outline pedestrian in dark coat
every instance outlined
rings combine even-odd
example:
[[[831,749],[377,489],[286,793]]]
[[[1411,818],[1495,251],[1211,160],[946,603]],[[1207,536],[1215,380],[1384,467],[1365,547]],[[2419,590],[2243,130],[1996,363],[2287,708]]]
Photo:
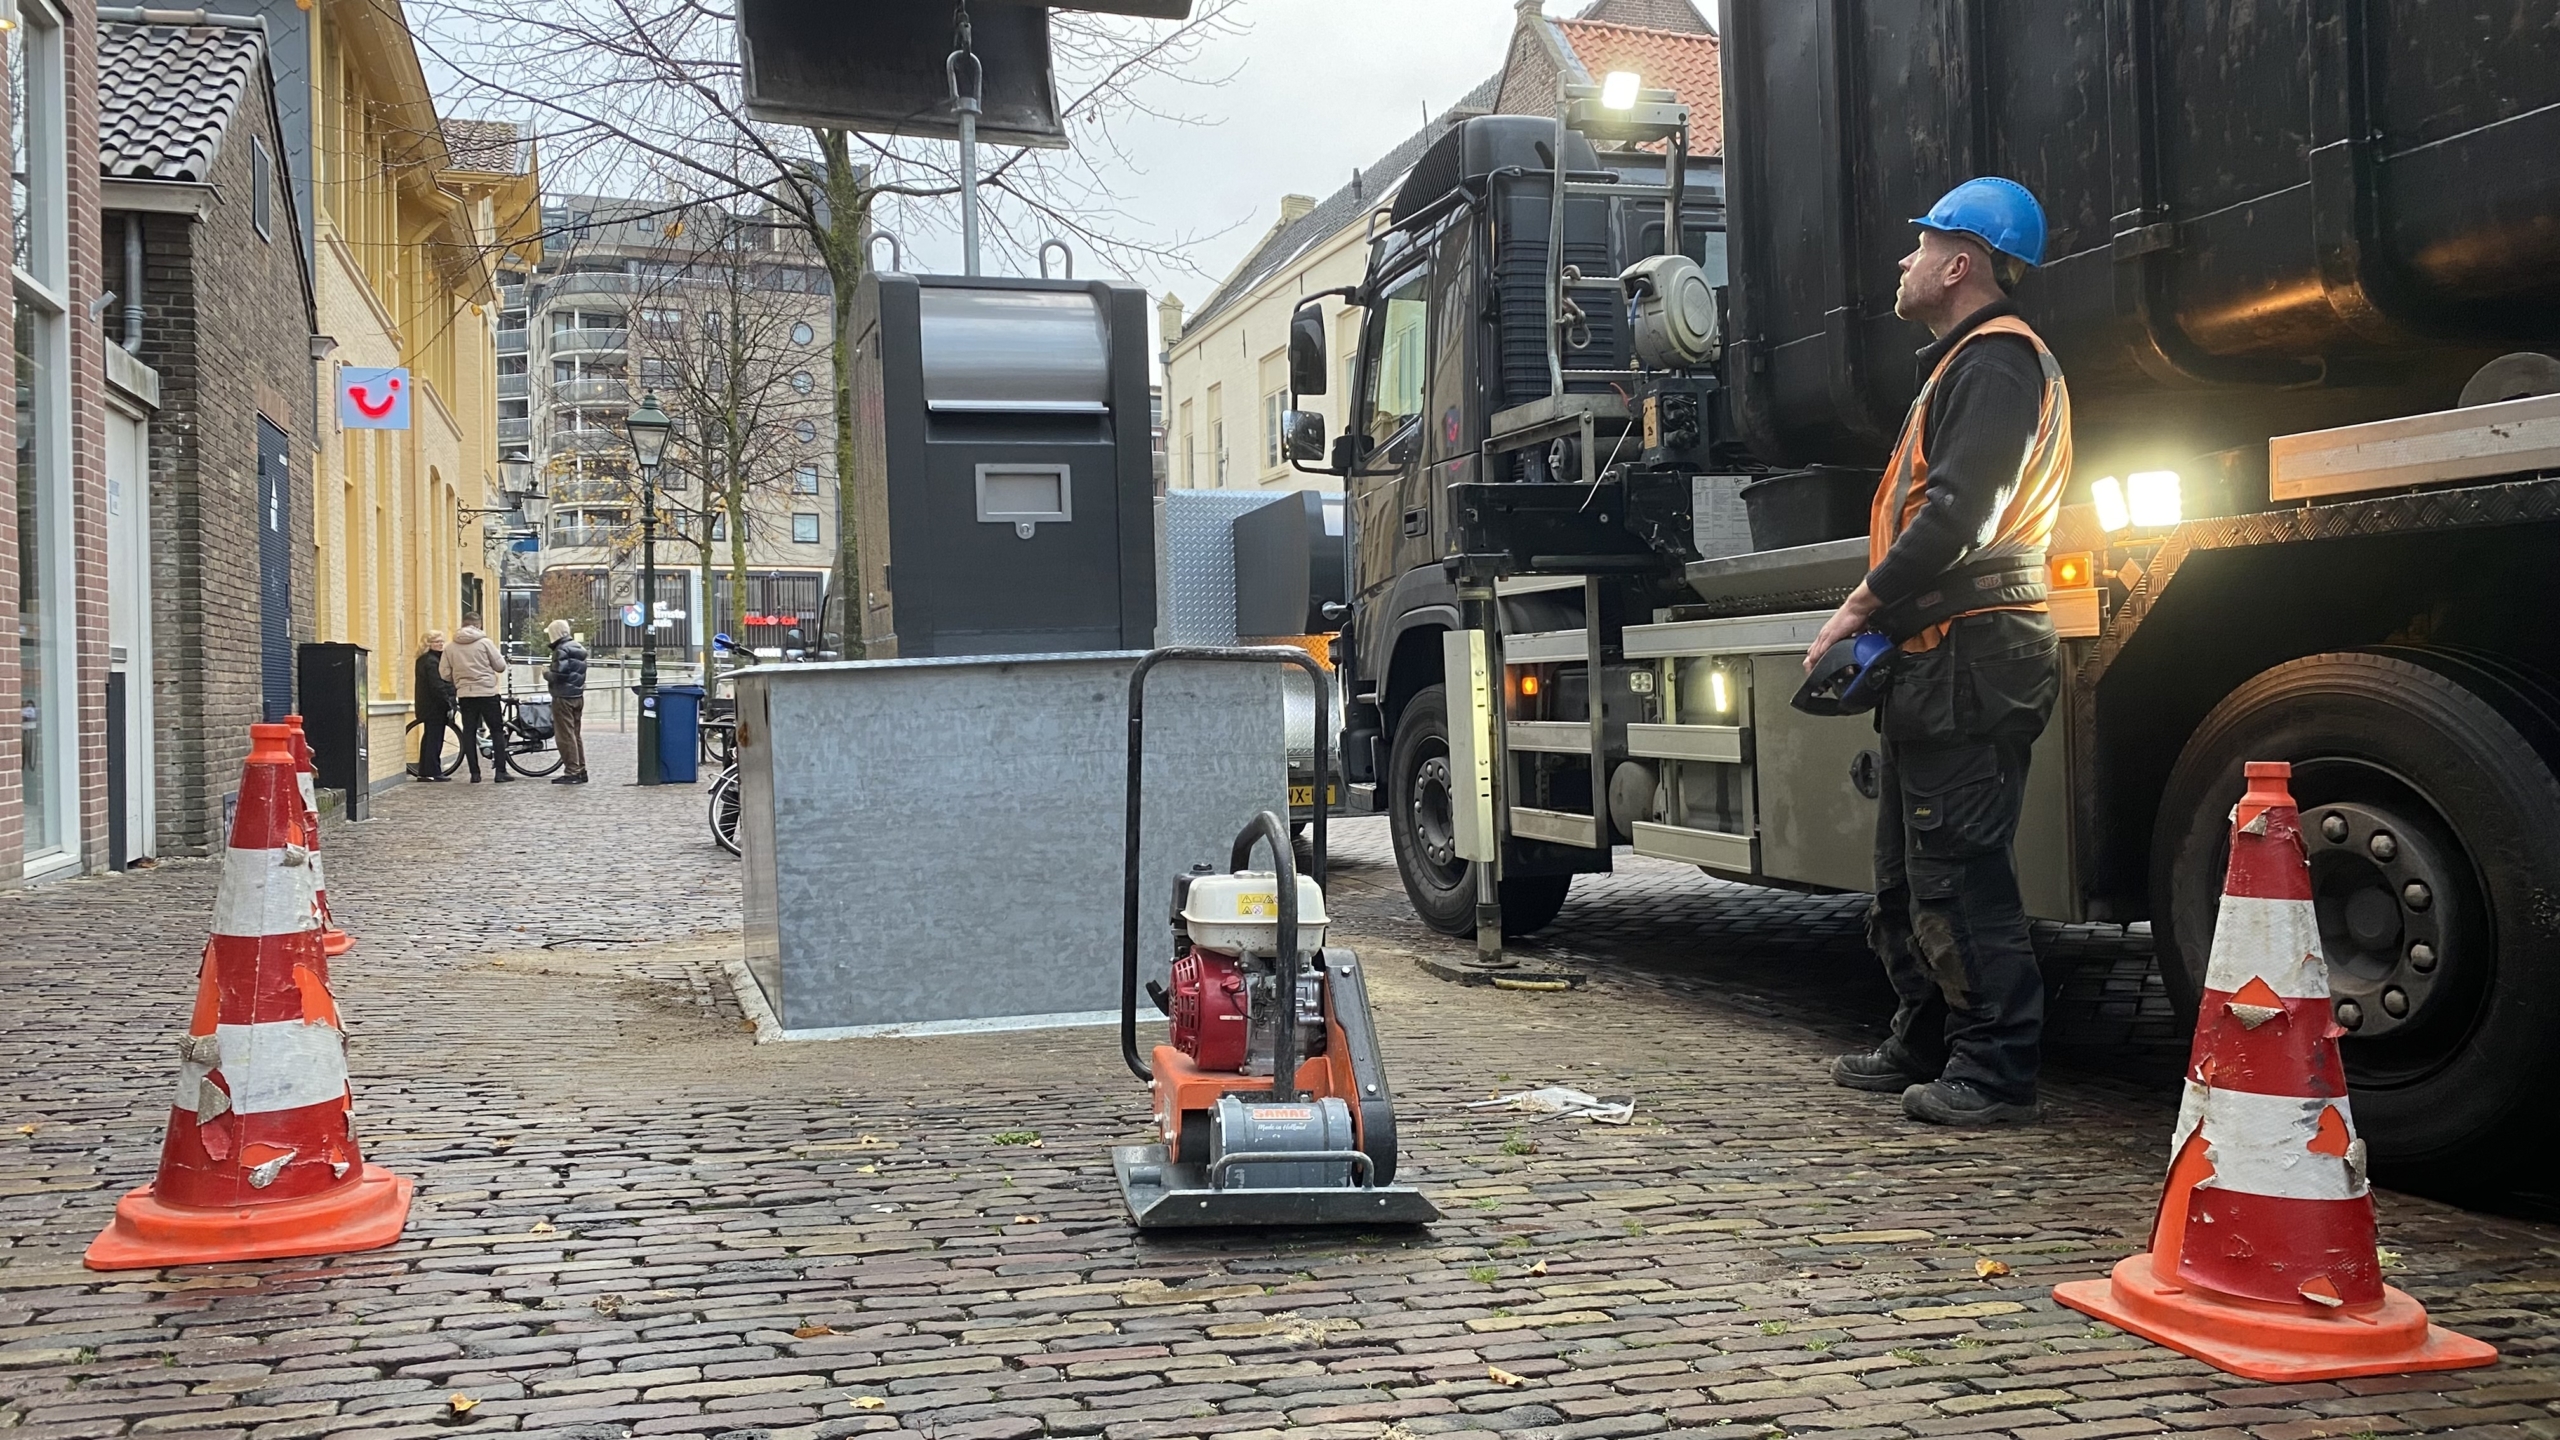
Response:
[[[422,781],[446,781],[440,762],[455,706],[454,686],[442,676],[441,663],[448,641],[445,631],[431,630],[425,633],[414,667],[413,712],[419,724],[421,739],[415,774]]]
[[[582,735],[583,704],[588,664],[587,650],[574,636],[569,621],[555,618],[545,630],[553,655],[545,677],[551,697],[555,740],[563,762],[563,773],[554,779],[553,784],[582,784],[588,782]]]

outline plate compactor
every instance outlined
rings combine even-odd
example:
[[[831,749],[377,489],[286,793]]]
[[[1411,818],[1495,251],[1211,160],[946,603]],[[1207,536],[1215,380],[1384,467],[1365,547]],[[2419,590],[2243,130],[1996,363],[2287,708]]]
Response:
[[[1123,922],[1122,1049],[1130,1070],[1150,1087],[1159,1143],[1114,1148],[1114,1172],[1131,1217],[1140,1228],[1418,1224],[1440,1217],[1418,1190],[1394,1184],[1397,1147],[1393,1101],[1379,1053],[1360,961],[1349,949],[1324,947],[1325,806],[1312,815],[1312,874],[1298,874],[1286,824],[1272,811],[1260,812],[1233,843],[1227,874],[1202,863],[1173,881],[1171,988],[1149,981],[1146,991],[1170,1023],[1168,1041],[1141,1058],[1139,1040],[1143,696],[1148,673],[1162,661],[1200,660],[1295,664],[1310,673],[1316,697],[1314,794],[1328,794],[1326,677],[1308,654],[1288,647],[1176,647],[1152,651],[1131,676]],[[1269,847],[1272,869],[1248,869],[1257,841]]]

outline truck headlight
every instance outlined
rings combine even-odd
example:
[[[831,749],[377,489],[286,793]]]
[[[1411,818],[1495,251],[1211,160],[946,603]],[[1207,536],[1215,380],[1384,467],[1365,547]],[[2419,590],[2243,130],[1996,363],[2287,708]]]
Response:
[[[2127,529],[2132,524],[2122,486],[2116,477],[2108,476],[2093,482],[2091,494],[2099,525],[2104,532],[2111,534]]]
[[[2174,471],[2133,472],[2128,476],[2126,496],[2130,520],[2133,524],[2148,527],[2176,526],[2182,519],[2180,476]]]

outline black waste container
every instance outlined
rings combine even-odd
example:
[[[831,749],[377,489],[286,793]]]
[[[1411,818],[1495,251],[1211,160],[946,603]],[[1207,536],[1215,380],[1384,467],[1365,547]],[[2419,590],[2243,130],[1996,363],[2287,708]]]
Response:
[[[345,791],[345,817],[352,822],[369,818],[370,795],[368,650],[351,643],[303,643],[298,652],[300,703],[306,735],[312,751],[316,787]]]

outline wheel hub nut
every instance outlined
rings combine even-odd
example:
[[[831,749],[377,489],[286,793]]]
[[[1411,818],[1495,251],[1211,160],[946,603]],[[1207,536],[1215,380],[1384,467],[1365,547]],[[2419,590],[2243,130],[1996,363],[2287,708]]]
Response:
[[[2397,841],[2389,832],[2376,832],[2368,841],[2368,851],[2376,861],[2387,863],[2393,860],[2397,853]]]
[[[2348,839],[2350,831],[2349,823],[2345,817],[2333,812],[2324,816],[2320,822],[2322,835],[2331,843],[2343,843]]]
[[[2430,907],[2432,900],[2431,890],[2424,882],[2412,881],[2404,886],[2402,893],[2403,901],[2407,908],[2413,911],[2425,911]]]
[[[2342,1026],[2351,1031],[2360,1028],[2365,1017],[2360,1002],[2352,1000],[2340,1000],[2335,1004],[2334,1012],[2337,1019]]]
[[[2421,973],[2431,973],[2436,967],[2438,958],[2433,946],[2423,940],[2411,944],[2408,950],[2408,959],[2412,968]]]
[[[2406,1017],[2410,1007],[2407,993],[2398,987],[2389,987],[2384,990],[2381,996],[2381,1004],[2384,1011],[2394,1018]]]

